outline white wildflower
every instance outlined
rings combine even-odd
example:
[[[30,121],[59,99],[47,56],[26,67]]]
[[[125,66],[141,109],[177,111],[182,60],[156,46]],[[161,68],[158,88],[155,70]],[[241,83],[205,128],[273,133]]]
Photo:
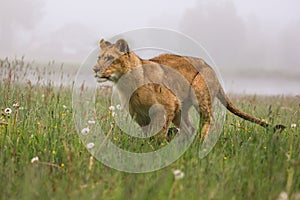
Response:
[[[61,106],[65,109],[68,107],[65,105]]]
[[[115,109],[115,107],[114,106],[110,106],[109,109],[109,110],[114,111]]]
[[[94,124],[97,123],[93,120],[88,120],[88,124]]]
[[[117,110],[121,110],[121,105],[119,104],[117,104],[116,107]]]
[[[118,116],[117,115],[117,113],[113,112],[112,113],[112,117]]]
[[[181,172],[183,171],[176,169],[178,170],[174,170],[173,172],[175,180],[178,180],[183,178],[184,176],[184,172]]]
[[[39,161],[39,159],[36,155],[36,157],[34,157],[31,159],[31,163],[34,163]]]
[[[13,106],[15,108],[19,108],[19,104],[18,103],[14,103]]]
[[[81,130],[81,133],[85,135],[89,133],[90,132],[90,128],[88,127],[84,128]]]
[[[9,108],[5,108],[4,113],[7,114],[11,114],[12,112],[13,111]]]
[[[93,143],[89,143],[85,146],[89,149],[91,149],[96,145]]]
[[[291,128],[296,128],[297,125],[295,124],[291,124]]]
[[[282,191],[279,195],[277,199],[278,200],[288,200],[288,194],[284,191]]]

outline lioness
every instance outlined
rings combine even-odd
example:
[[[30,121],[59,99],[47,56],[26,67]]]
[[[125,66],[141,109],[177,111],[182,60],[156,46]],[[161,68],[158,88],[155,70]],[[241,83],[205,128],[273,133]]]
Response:
[[[136,82],[140,82],[147,83],[135,90],[131,96],[129,102],[129,110],[130,114],[137,122],[142,127],[147,125],[151,122],[150,110],[153,105],[159,104],[163,106],[165,111],[164,115],[165,119],[164,127],[159,131],[168,137],[167,132],[172,122],[178,129],[183,119],[186,126],[190,127],[190,123],[188,119],[188,113],[183,111],[183,106],[190,107],[195,106],[201,117],[202,128],[200,138],[203,139],[208,133],[213,122],[212,104],[216,96],[226,108],[234,114],[244,119],[258,124],[266,128],[273,127],[269,123],[239,110],[233,105],[225,94],[212,68],[205,62],[201,59],[197,58],[169,54],[165,54],[146,60],[139,58],[134,52],[130,51],[128,44],[124,39],[120,39],[114,44],[102,39],[100,43],[101,52],[97,62],[93,69],[98,82],[111,81],[117,84],[122,76],[132,72],[136,69],[141,66],[134,74],[132,81],[136,86]],[[183,76],[193,90],[197,100],[197,106],[194,101],[184,102],[189,100],[188,96],[179,99],[166,85],[155,82],[151,82],[151,77],[155,76],[159,79],[165,79],[172,80],[172,75],[163,66],[169,67]],[[125,85],[119,84],[117,89],[122,93],[126,93],[126,88],[131,87],[131,83]],[[276,125],[273,130],[282,130],[286,127],[282,125]],[[173,81],[175,85],[177,80]]]

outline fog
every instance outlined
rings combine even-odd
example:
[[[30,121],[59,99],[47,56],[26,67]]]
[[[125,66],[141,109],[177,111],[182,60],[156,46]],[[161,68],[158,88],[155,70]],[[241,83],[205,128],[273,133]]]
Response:
[[[234,71],[236,75],[240,73],[252,77],[259,70],[277,78],[282,75],[289,79],[300,80],[300,11],[300,2],[296,0],[269,0],[261,1],[255,0],[251,1],[235,0],[204,0],[200,1],[194,0],[187,1],[175,0],[162,1],[158,0],[146,1],[133,0],[129,1],[119,1],[115,0],[107,1],[91,0],[87,1],[55,0],[50,1],[40,0],[12,0],[8,1],[0,0],[0,58],[9,57],[20,57],[24,55],[29,60],[49,61],[54,60],[65,62],[81,63],[97,45],[100,38],[109,38],[121,32],[144,27],[161,27],[175,30],[192,37],[205,47],[221,71],[228,78]]]
[[[170,28],[191,36],[204,46],[215,60],[224,67],[288,68],[293,69],[299,68],[300,60],[300,13],[296,11],[300,6],[300,2],[295,0],[281,1],[277,0],[257,1],[252,2],[215,0],[205,1],[190,1],[186,3],[179,1],[164,1],[154,0],[150,2],[142,2],[135,0],[129,2],[117,1],[102,2],[93,0],[84,2],[65,0],[57,1],[29,0],[23,1],[13,0],[7,1],[1,0],[0,15],[0,56],[19,56],[27,54],[38,59],[56,59],[70,61],[79,61],[84,58],[83,54],[88,54],[90,50],[96,46],[98,40],[103,37],[108,38],[127,30],[150,26],[166,28]]]
[[[264,10],[265,15],[261,16],[252,14],[252,16],[241,16],[242,14],[237,8],[233,1],[213,1],[208,2],[199,3],[193,8],[188,9],[183,16],[180,26],[181,30],[187,33],[204,45],[216,61],[226,67],[239,68],[278,68],[291,69],[295,70],[300,68],[300,38],[296,35],[300,35],[300,13],[298,19],[287,19],[282,22],[282,18],[264,19],[268,17],[268,10]],[[278,13],[279,16],[289,15],[288,9],[286,13]],[[270,1],[269,10],[273,6]],[[280,7],[273,9],[280,10]],[[276,5],[276,1],[272,2]]]
[[[44,4],[42,1],[38,0],[20,1],[16,0],[4,1],[6,0],[1,0],[0,13],[0,50],[1,56],[8,56],[17,52],[21,52],[25,53],[25,47],[30,41],[26,38],[26,34],[33,35],[34,33],[33,31],[35,27],[40,20],[43,13],[42,9]],[[21,50],[17,48],[23,48]]]

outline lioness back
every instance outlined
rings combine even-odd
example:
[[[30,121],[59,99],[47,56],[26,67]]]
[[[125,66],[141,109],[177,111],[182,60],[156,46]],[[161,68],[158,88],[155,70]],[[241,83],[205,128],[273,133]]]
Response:
[[[221,86],[214,71],[203,59],[185,56],[181,56],[172,54],[163,54],[158,56],[151,59],[149,60],[155,62],[174,69],[180,73],[189,83],[192,83],[195,79],[195,77],[200,75],[204,80],[206,82],[205,86],[206,85],[212,99],[214,99],[214,98],[219,91],[221,87]]]

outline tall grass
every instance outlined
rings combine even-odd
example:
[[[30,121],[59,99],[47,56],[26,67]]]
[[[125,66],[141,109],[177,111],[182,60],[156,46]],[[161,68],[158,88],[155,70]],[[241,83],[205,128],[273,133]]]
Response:
[[[299,130],[300,110],[299,97],[292,97],[278,96],[274,97],[252,96],[231,96],[235,105],[247,112],[265,119],[274,123],[280,123],[289,126],[285,131],[273,133],[228,113],[221,135],[216,145],[210,153],[203,159],[198,159],[198,140],[175,162],[169,166],[154,172],[142,174],[131,174],[117,171],[106,166],[96,160],[91,156],[78,136],[73,119],[72,100],[72,91],[70,87],[64,86],[55,86],[51,83],[42,83],[43,71],[29,70],[34,68],[32,63],[26,64],[23,59],[11,61],[7,59],[0,61],[0,106],[1,110],[0,127],[0,199],[127,199],[277,199],[280,195],[287,194],[290,199],[300,199],[300,138]],[[119,145],[128,148],[140,145],[137,141],[126,139],[118,128],[114,128],[110,139]],[[26,71],[30,73],[37,73],[41,81],[35,84],[28,80],[18,78],[13,74],[22,74]],[[104,119],[99,118],[99,123],[108,127],[113,121],[112,116]],[[185,173],[183,179],[175,179],[173,173],[177,168]],[[291,124],[296,124],[296,128],[290,128]],[[38,161],[31,160],[38,156]],[[100,104],[105,105],[103,109],[107,109],[107,104]]]

